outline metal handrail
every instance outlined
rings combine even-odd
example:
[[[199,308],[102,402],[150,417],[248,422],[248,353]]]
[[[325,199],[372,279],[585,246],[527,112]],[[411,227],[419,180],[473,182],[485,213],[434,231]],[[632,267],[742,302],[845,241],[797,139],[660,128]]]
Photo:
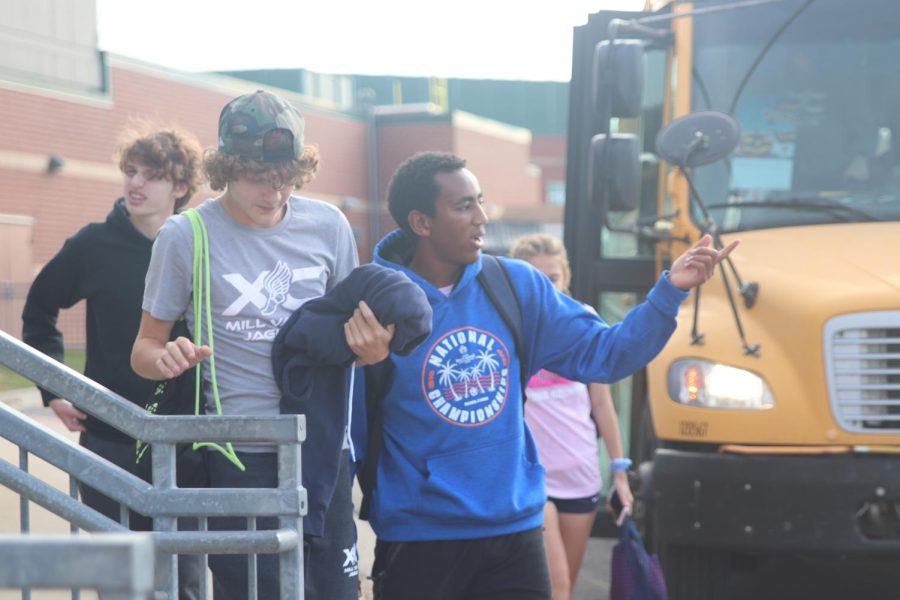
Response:
[[[132,510],[154,518],[154,531],[150,534],[158,549],[172,554],[167,565],[157,565],[171,574],[177,570],[176,554],[282,552],[281,597],[285,600],[303,597],[302,518],[306,513],[306,492],[300,481],[300,444],[305,438],[304,416],[288,415],[271,417],[203,416],[155,416],[84,376],[37,351],[0,330],[0,363],[130,436],[150,443],[154,484],[150,484],[0,403],[0,436],[19,446],[21,450],[39,457]],[[279,488],[206,489],[177,487],[175,480],[175,444],[202,440],[210,442],[264,442],[277,445]],[[99,515],[67,495],[0,460],[0,482],[82,528],[92,531],[127,531],[123,525]],[[213,532],[205,530],[205,516],[277,516],[280,529],[268,531]],[[177,531],[177,517],[201,517],[201,531]],[[168,592],[177,596],[177,582],[169,576]]]
[[[135,511],[148,516],[217,516],[233,514],[235,505],[246,505],[246,516],[267,516],[275,514],[292,514],[305,508],[305,490],[247,489],[160,488],[116,467],[111,463],[39,423],[35,423],[22,414],[6,405],[0,404],[0,436],[30,453],[71,474],[78,474],[78,479],[91,487],[104,490],[104,494]],[[187,506],[184,502],[185,494],[189,494],[195,500]],[[194,420],[215,419],[221,417],[180,417]],[[148,417],[165,422],[169,417]],[[155,447],[152,459],[158,460],[159,456]],[[203,430],[198,422],[197,430]]]
[[[0,587],[45,588],[92,588],[97,590],[102,600],[147,600],[153,592],[155,559],[153,543],[149,535],[132,533],[74,537],[70,536],[0,536]]]
[[[72,401],[78,408],[91,414],[134,438],[150,442],[181,442],[198,440],[220,442],[240,442],[265,441],[277,444],[302,442],[305,438],[305,418],[301,415],[287,415],[268,417],[204,415],[202,419],[192,416],[163,416],[153,415],[67,366],[52,359],[18,340],[4,331],[0,331],[0,363],[57,396]]]

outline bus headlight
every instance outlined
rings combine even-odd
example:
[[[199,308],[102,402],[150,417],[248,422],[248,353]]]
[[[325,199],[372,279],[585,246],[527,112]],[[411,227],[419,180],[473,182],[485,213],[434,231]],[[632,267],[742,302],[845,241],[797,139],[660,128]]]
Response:
[[[673,362],[668,373],[668,389],[670,396],[674,401],[682,404],[710,408],[757,410],[771,409],[774,405],[774,398],[766,382],[759,376],[746,370],[698,359],[684,359]]]

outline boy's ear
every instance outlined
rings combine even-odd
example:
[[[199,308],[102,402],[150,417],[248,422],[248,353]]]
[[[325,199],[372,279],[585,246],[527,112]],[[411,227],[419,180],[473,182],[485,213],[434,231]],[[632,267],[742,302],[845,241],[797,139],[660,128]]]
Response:
[[[431,230],[431,218],[423,212],[414,209],[409,212],[407,218],[409,226],[416,235],[420,237],[429,237]]]
[[[188,184],[183,182],[175,184],[173,188],[173,193],[176,200],[182,198],[187,192],[189,188]]]

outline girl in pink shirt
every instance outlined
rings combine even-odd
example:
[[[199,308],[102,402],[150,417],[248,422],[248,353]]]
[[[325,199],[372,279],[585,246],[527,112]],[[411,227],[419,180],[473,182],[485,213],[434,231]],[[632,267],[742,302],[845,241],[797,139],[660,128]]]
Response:
[[[624,459],[617,417],[607,385],[573,382],[542,369],[530,381],[526,391],[525,417],[536,443],[546,474],[547,501],[544,512],[545,542],[548,558],[554,600],[571,600],[572,594],[600,500],[602,483],[598,467],[597,431],[603,439],[613,464],[612,481],[626,511],[630,512],[633,500],[627,477],[628,460]],[[513,244],[511,255],[529,262],[545,274],[560,292],[567,293],[570,276],[570,270],[565,249],[560,240],[552,236],[537,234],[522,237]]]

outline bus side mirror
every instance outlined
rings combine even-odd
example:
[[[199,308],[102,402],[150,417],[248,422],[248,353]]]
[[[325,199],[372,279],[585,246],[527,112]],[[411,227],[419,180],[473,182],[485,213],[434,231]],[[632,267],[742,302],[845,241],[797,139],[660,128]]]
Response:
[[[602,120],[637,117],[641,115],[644,74],[644,48],[641,40],[627,39],[626,40],[602,41],[596,45],[593,62],[593,105],[598,118]]]
[[[699,111],[675,119],[658,132],[656,139],[656,153],[669,163],[682,168],[691,168],[713,163],[726,157],[740,144],[741,130],[739,123],[729,114],[716,111]]]
[[[637,136],[632,134],[597,134],[591,140],[590,158],[589,189],[594,206],[598,207],[604,216],[610,212],[628,212],[637,208],[640,200],[641,179],[640,143]]]

